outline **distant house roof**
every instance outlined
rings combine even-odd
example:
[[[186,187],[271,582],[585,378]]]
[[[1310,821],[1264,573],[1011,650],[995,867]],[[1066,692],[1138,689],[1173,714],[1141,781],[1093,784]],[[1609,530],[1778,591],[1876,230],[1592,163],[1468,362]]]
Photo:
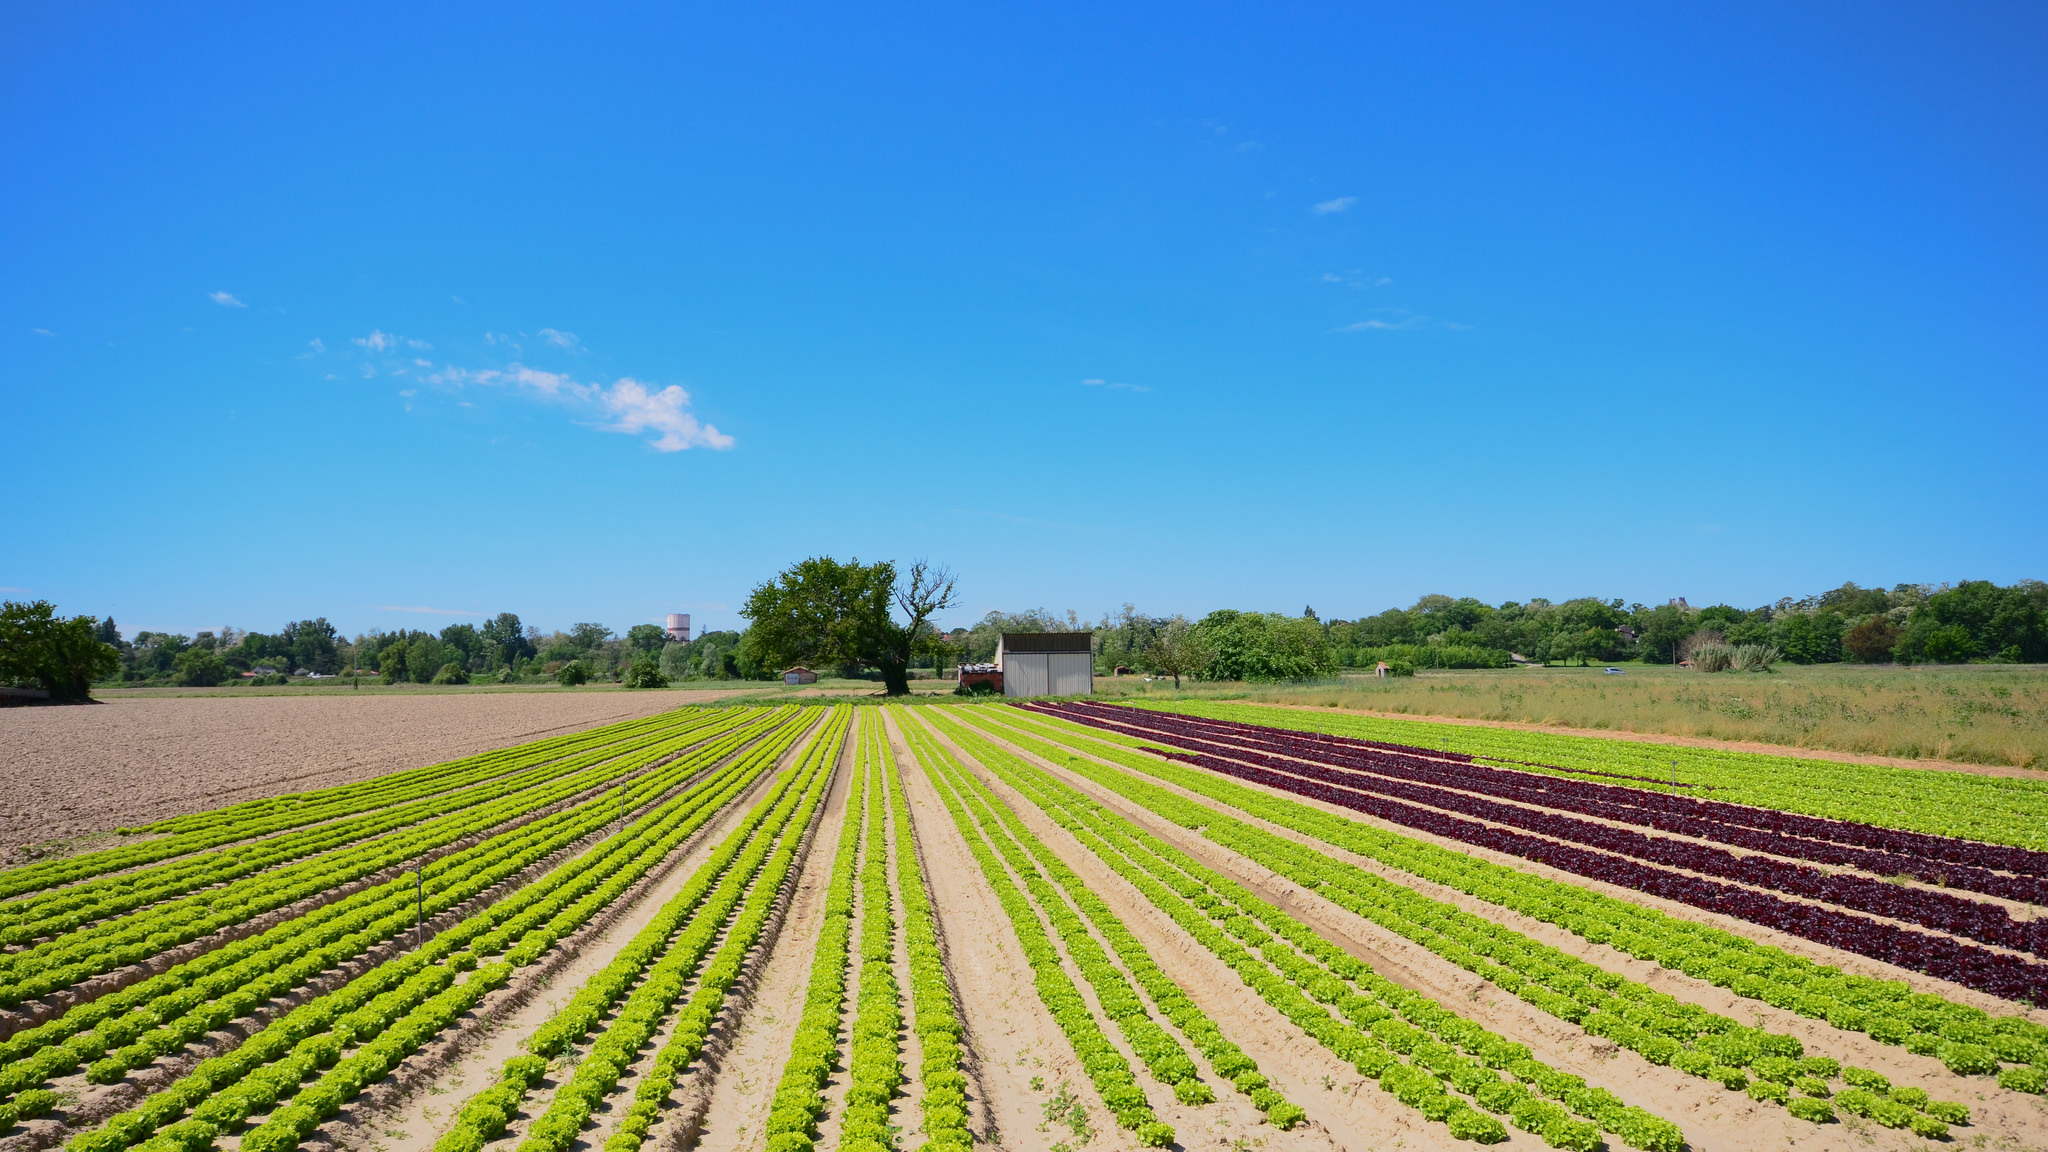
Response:
[[[807,673],[813,671],[803,665],[789,667],[784,670],[784,674],[793,673]]]
[[[1071,632],[1020,633],[1004,633],[1001,638],[1001,649],[1006,652],[1023,653],[1092,653],[1092,631],[1076,631]]]

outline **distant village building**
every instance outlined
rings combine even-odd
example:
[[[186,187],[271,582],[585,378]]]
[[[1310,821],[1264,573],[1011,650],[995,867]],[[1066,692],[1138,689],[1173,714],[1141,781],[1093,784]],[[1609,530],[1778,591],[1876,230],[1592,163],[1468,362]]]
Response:
[[[1093,693],[1093,668],[1092,631],[1003,634],[998,646],[995,663],[1002,676],[1002,693],[1008,697],[1064,696]]]
[[[815,683],[818,677],[815,672],[805,667],[797,666],[785,670],[783,674],[783,680],[786,685],[792,686]]]

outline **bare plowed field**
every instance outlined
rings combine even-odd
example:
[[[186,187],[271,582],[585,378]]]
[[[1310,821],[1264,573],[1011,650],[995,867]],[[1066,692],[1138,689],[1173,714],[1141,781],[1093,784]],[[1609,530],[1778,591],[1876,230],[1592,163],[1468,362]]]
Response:
[[[1999,1152],[2048,1147],[2048,956],[2048,853],[2029,848],[2032,782],[1915,771],[1922,798],[1829,765],[1829,803],[1869,819],[1806,816],[1813,781],[1799,779],[1776,808],[1761,774],[1734,804],[1702,780],[1653,781],[1522,743],[1517,762],[1350,737],[1285,708],[1196,714],[1073,702],[864,706],[776,700],[630,716],[527,714],[528,729],[438,733],[471,754],[307,783],[252,753],[240,793],[164,808],[146,830],[0,872],[0,1152],[883,1152],[1405,1149],[1446,1152],[1471,1143],[1526,1150],[1913,1152],[1951,1142]],[[645,695],[407,699],[641,706]]]
[[[0,763],[5,765],[7,787],[0,790],[0,863],[19,858],[20,849],[245,800],[345,784],[563,732],[644,716],[707,698],[703,692],[634,692],[291,696],[193,696],[119,699],[96,707],[0,709]]]

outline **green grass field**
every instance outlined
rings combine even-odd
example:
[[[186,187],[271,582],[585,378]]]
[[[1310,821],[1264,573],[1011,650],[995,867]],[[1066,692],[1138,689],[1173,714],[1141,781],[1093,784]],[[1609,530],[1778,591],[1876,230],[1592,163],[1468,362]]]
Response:
[[[2048,767],[2048,668],[2033,666],[1874,667],[1853,665],[1781,666],[1771,674],[1703,674],[1667,667],[1626,664],[1622,676],[1604,674],[1598,667],[1431,672],[1383,681],[1363,674],[1303,685],[1196,684],[1184,681],[1181,693],[1187,697],[1328,706],[1392,714],[1531,723],[1563,727],[1765,743],[1789,747],[2015,767]],[[1132,677],[1097,679],[1099,696],[1173,697],[1172,684]]]

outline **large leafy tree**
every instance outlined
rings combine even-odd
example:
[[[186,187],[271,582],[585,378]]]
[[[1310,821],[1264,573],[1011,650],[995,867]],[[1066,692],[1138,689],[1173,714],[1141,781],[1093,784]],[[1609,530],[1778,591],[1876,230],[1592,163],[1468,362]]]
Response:
[[[955,580],[949,572],[919,560],[900,579],[894,562],[860,563],[857,558],[843,563],[831,557],[811,557],[754,588],[740,614],[751,622],[743,644],[750,658],[760,666],[813,666],[871,668],[881,671],[888,695],[907,694],[909,665],[916,654],[936,641],[930,617],[953,604]]]
[[[1263,681],[1302,680],[1331,674],[1336,669],[1318,621],[1266,613],[1215,610],[1193,626],[1196,642],[1209,652],[1201,673],[1203,679]]]
[[[53,701],[80,702],[90,700],[91,682],[114,675],[120,670],[119,651],[98,639],[98,622],[89,616],[60,619],[50,601],[9,602],[0,605],[0,681],[17,684],[35,684],[48,691]]]

